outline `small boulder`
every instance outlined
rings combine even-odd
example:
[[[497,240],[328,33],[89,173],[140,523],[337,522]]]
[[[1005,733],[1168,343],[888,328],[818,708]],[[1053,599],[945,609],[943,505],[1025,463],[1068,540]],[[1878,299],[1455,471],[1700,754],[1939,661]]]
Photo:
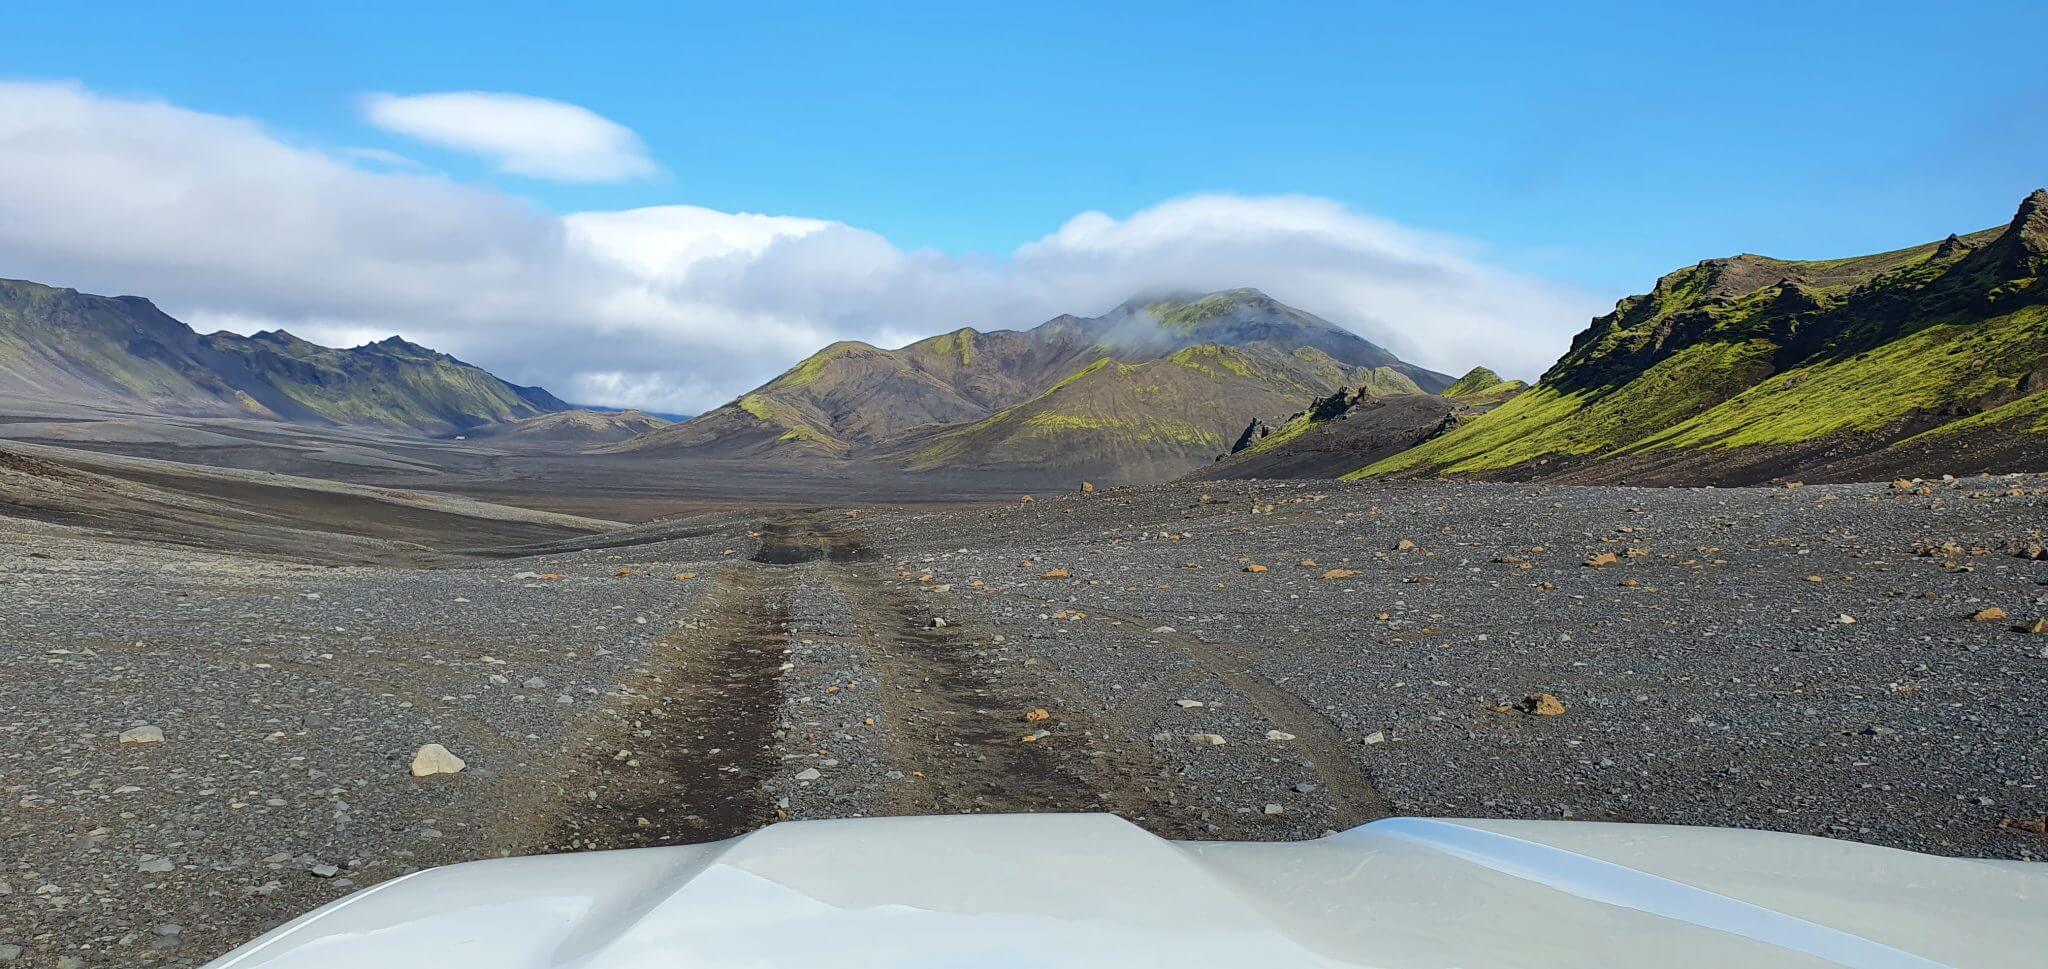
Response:
[[[2001,608],[1993,606],[1984,608],[1971,616],[1970,620],[1974,622],[1996,622],[2008,618],[2008,613]]]
[[[1552,694],[1545,692],[1538,692],[1525,697],[1519,707],[1523,712],[1538,716],[1550,717],[1564,714],[1567,709],[1563,703]]]
[[[1227,744],[1227,739],[1218,734],[1210,733],[1193,733],[1188,736],[1188,740],[1198,746],[1219,746]]]
[[[1614,552],[1601,552],[1585,560],[1583,564],[1587,567],[1602,568],[1618,563],[1619,558]]]
[[[153,725],[142,725],[123,731],[119,736],[119,743],[126,745],[133,744],[153,744],[163,742],[165,738],[162,729]]]
[[[411,776],[418,777],[458,773],[466,769],[466,762],[452,753],[444,746],[438,743],[429,743],[418,748],[411,762],[410,769]]]

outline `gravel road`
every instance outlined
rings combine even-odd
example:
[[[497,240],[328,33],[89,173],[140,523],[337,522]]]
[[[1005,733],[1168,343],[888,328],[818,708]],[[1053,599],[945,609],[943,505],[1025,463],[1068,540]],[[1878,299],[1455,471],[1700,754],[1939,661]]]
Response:
[[[0,717],[0,957],[25,965],[195,965],[316,904],[416,868],[505,854],[704,841],[782,819],[974,811],[1111,810],[1175,838],[1297,839],[1392,814],[1588,819],[1765,827],[1958,855],[2038,859],[2048,845],[2033,823],[2048,813],[2048,636],[2024,631],[2048,614],[2047,477],[2003,477],[1909,484],[1708,490],[1497,485],[1225,482],[1081,494],[949,511],[845,507],[701,518],[436,567],[313,566],[106,540],[68,527],[0,517],[0,674],[12,689]],[[415,751],[438,742],[466,762],[460,773],[411,777]],[[1533,694],[1555,697],[1563,714],[1523,712]]]

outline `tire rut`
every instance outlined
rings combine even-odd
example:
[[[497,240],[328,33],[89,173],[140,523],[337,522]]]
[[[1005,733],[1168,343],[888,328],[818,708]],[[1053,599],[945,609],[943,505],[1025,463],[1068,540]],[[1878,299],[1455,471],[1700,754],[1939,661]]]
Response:
[[[1338,821],[1351,826],[1398,814],[1392,802],[1379,792],[1350,751],[1339,728],[1299,697],[1256,671],[1249,651],[1241,647],[1212,643],[1178,631],[1146,634],[1183,653],[1203,671],[1245,696],[1275,728],[1295,736],[1295,742],[1336,804]],[[1096,617],[1121,621],[1137,629],[1149,628],[1139,617],[1102,610],[1089,610]]]
[[[761,785],[775,773],[774,732],[782,702],[777,680],[787,647],[784,597],[789,578],[780,570],[736,562],[715,575],[715,584],[679,627],[662,637],[646,672],[616,692],[610,709],[618,715],[585,742],[585,754],[557,791],[538,851],[589,850],[714,841],[745,833],[775,819],[774,808]]]

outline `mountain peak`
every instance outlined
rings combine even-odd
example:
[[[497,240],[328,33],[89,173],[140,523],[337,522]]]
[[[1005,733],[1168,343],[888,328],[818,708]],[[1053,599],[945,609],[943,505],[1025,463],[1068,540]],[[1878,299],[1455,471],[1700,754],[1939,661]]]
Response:
[[[2036,189],[2023,200],[2009,228],[2009,232],[2016,236],[2025,247],[2036,252],[2048,252],[2048,189]]]

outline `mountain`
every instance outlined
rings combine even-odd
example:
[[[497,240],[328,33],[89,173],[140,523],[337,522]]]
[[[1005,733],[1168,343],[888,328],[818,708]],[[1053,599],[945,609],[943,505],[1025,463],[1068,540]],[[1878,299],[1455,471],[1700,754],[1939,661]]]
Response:
[[[1361,469],[1358,476],[1469,475],[1488,478],[1647,483],[1753,483],[1791,476],[1819,480],[2048,467],[2048,191],[2035,191],[2006,226],[1892,252],[1823,261],[1786,261],[1748,254],[1702,262],[1660,278],[1650,294],[1625,298],[1576,337],[1570,349],[1533,388],[1440,438]]]
[[[1119,481],[1157,480],[1209,461],[1250,417],[1297,407],[1343,386],[1370,381],[1386,393],[1417,393],[1450,387],[1452,378],[1409,364],[1347,330],[1247,289],[1207,294],[1134,299],[1094,319],[1064,315],[1026,331],[960,329],[891,350],[856,342],[835,343],[741,398],[694,419],[606,449],[626,453],[783,459],[872,458],[919,470],[989,470],[1007,468],[1088,472]]]
[[[578,408],[466,429],[460,436],[467,440],[488,442],[499,446],[559,450],[572,450],[624,441],[670,425],[671,421],[637,410],[598,411]]]
[[[1284,351],[1265,345],[1235,347],[1204,343],[1177,351],[1166,358],[1132,364],[1102,357],[1032,398],[977,422],[933,429],[895,444],[889,451],[913,469],[1036,470],[1055,467],[1074,474],[1116,483],[1147,483],[1164,480],[1211,461],[1228,446],[1224,435],[1254,416],[1288,408],[1351,383],[1371,383],[1391,393],[1420,394],[1412,378],[1390,367],[1374,369],[1345,365],[1313,346]]]
[[[1488,409],[1499,405],[1528,389],[1528,383],[1518,380],[1505,380],[1492,370],[1484,367],[1476,367],[1448,387],[1439,392],[1439,396],[1474,407]]]
[[[362,425],[441,433],[568,408],[542,389],[509,384],[479,368],[396,337],[350,349],[325,348],[278,330],[246,336],[223,332],[202,336],[139,296],[104,297],[17,280],[0,280],[0,394],[129,406],[175,415],[260,417],[297,422]]]

